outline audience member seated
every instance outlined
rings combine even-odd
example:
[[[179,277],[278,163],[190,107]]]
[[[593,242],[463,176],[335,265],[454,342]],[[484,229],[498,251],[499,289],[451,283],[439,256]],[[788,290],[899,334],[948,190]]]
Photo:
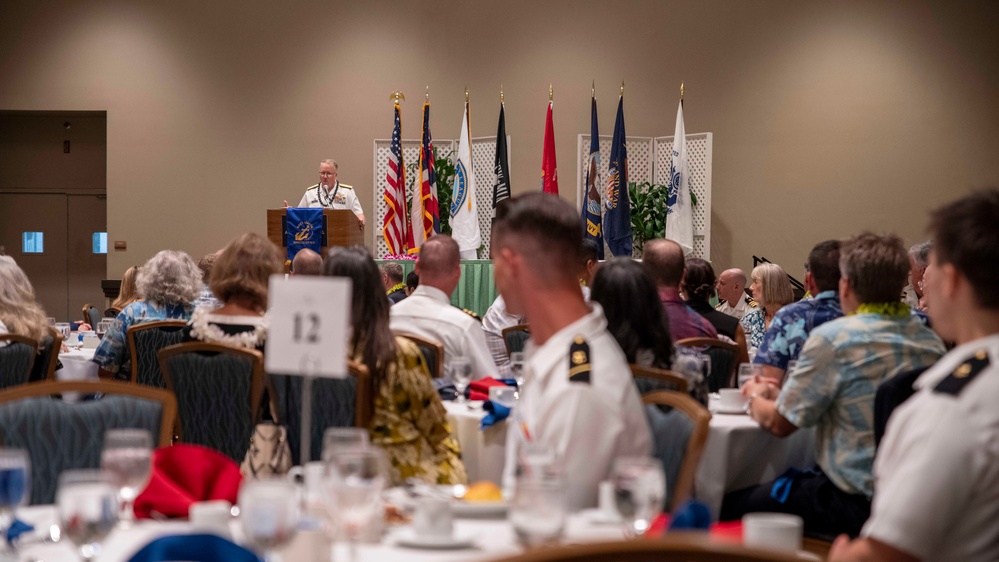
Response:
[[[10,256],[0,256],[0,335],[9,334],[28,337],[40,342],[45,335],[48,325],[46,314],[36,299],[33,287],[24,272]],[[1,345],[7,345],[4,341]]]
[[[596,241],[587,238],[582,240],[583,261],[579,276],[579,280],[585,300],[590,299],[594,276],[600,265],[599,250]]]
[[[465,484],[467,479],[458,444],[452,435],[444,407],[431,379],[422,355],[416,345],[404,338],[394,337],[389,326],[389,302],[379,281],[380,273],[368,250],[360,245],[331,251],[324,264],[324,275],[350,278],[353,283],[351,313],[350,359],[368,366],[374,390],[373,418],[369,429],[371,442],[385,450],[390,461],[391,485],[402,485],[407,478],[415,478],[431,484]]]
[[[119,311],[123,310],[129,305],[139,300],[139,298],[136,287],[136,280],[141,267],[139,266],[132,266],[127,269],[122,278],[118,297],[112,302],[110,307]]]
[[[414,268],[420,277],[419,287],[409,297],[390,307],[391,330],[408,333],[442,343],[445,349],[444,373],[448,375],[451,359],[461,356],[468,358],[472,366],[473,378],[494,377],[499,372],[491,357],[480,321],[451,304],[450,299],[459,282],[461,274],[458,244],[448,235],[434,235],[422,245]]]
[[[712,266],[706,260],[699,258],[686,259],[686,271],[683,284],[687,305],[707,320],[714,326],[719,335],[722,335],[737,343],[740,337],[745,342],[745,335],[741,329],[738,318],[713,309],[709,302],[716,292],[716,279]]]
[[[928,256],[931,250],[932,245],[932,241],[924,241],[911,246],[908,252],[910,267],[908,282],[902,293],[902,300],[913,309],[922,310],[921,301],[924,295],[923,286],[923,281],[925,272],[928,265]]]
[[[999,298],[993,284],[999,276],[999,192],[993,189],[964,197],[933,212],[929,229],[934,242],[924,280],[924,297],[929,301],[932,323],[942,337],[959,345],[917,379],[917,393],[893,413],[874,467],[877,486],[869,518],[861,533],[863,538],[852,543],[840,536],[830,552],[830,561],[918,561],[957,560],[973,562],[999,560],[999,470],[999,407]]]
[[[283,271],[283,260],[279,250],[271,241],[258,234],[248,233],[233,240],[221,253],[215,261],[209,280],[210,290],[222,301],[222,307],[215,309],[200,307],[195,310],[189,324],[184,330],[184,341],[198,341],[256,350],[263,352],[268,330],[266,318],[268,284],[270,276]]]
[[[118,380],[127,381],[131,379],[131,362],[126,337],[129,326],[143,322],[173,319],[190,320],[193,309],[192,302],[199,296],[201,287],[201,272],[187,253],[163,249],[144,264],[138,274],[136,284],[140,299],[124,308],[109,328],[95,352],[93,361],[98,364],[104,377],[113,377]]]
[[[656,239],[645,243],[642,264],[655,282],[662,305],[665,309],[671,336],[675,341],[695,337],[717,337],[717,332],[713,325],[684,302],[679,294],[685,271],[685,258],[681,247],[673,240]]]
[[[608,259],[595,273],[590,301],[600,305],[606,318],[608,331],[619,345],[629,363],[661,369],[671,370],[674,366],[674,349],[665,312],[659,300],[659,294],[652,279],[639,263],[626,257]],[[690,395],[706,407],[708,390],[703,372],[674,369],[677,373],[685,377]],[[635,381],[641,394],[664,388],[654,381],[638,377]]]
[[[511,364],[503,334],[503,330],[514,326],[525,324],[526,320],[524,316],[511,314],[507,310],[502,295],[498,295],[482,319],[482,328],[492,359],[496,365],[501,378],[507,378],[512,377]]]
[[[766,430],[782,438],[801,428],[815,426],[817,466],[804,472],[789,472],[776,482],[733,492],[724,497],[721,520],[737,520],[749,512],[774,511],[794,513],[804,518],[805,532],[828,536],[845,533],[856,537],[868,516],[874,487],[872,468],[875,451],[872,418],[877,385],[901,373],[935,363],[944,352],[942,341],[898,300],[909,267],[900,238],[865,233],[845,242],[841,248],[839,294],[845,316],[814,328],[801,351],[797,365],[780,389],[759,377],[743,385],[750,415]]]
[[[380,268],[381,280],[386,294],[393,305],[404,299],[408,296],[405,290],[406,285],[403,279],[403,269],[401,265],[397,263],[384,263]]]
[[[405,291],[407,296],[411,296],[419,284],[419,276],[415,271],[411,271],[406,277],[406,286]]]
[[[750,288],[753,294],[753,299],[759,306],[748,312],[739,322],[748,337],[750,349],[759,348],[762,344],[766,330],[769,328],[777,311],[794,300],[792,287],[785,272],[780,265],[769,263],[763,263],[754,268],[751,275],[752,281]]]
[[[757,307],[757,303],[752,297],[745,294],[747,278],[743,270],[736,268],[723,271],[718,277],[717,290],[718,296],[721,301],[714,309],[741,320],[746,314]]]
[[[303,248],[296,253],[291,265],[291,275],[317,276],[321,275],[323,263],[322,255],[308,248]]]
[[[809,254],[804,284],[806,289],[813,298],[789,304],[777,312],[760,345],[754,363],[762,365],[764,378],[779,381],[783,380],[789,361],[797,360],[802,347],[814,328],[843,315],[839,298],[840,266],[840,241],[829,240],[817,244]]]
[[[192,303],[196,308],[201,307],[206,307],[209,309],[214,309],[219,308],[222,304],[210,288],[208,283],[211,272],[220,252],[205,254],[197,263],[198,267],[202,273],[202,280],[200,294],[198,298]]]
[[[515,198],[507,216],[496,224],[493,241],[495,283],[511,314],[523,314],[531,328],[531,341],[525,367],[528,382],[514,411],[516,422],[508,424],[503,486],[512,491],[522,451],[520,445],[525,440],[551,448],[564,467],[566,508],[573,510],[596,505],[598,484],[609,477],[613,461],[620,456],[648,456],[651,451],[651,436],[640,398],[624,355],[608,331],[601,305],[585,302],[579,289],[577,272],[581,257],[581,231],[577,212],[555,195],[533,193]]]

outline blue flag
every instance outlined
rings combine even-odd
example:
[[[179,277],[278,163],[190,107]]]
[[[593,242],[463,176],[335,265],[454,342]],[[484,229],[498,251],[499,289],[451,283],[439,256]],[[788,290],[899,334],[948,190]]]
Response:
[[[614,256],[632,256],[632,242],[633,244],[627,172],[627,152],[625,126],[623,108],[623,95],[619,101],[613,136],[605,201],[605,236],[610,250]]]
[[[595,241],[597,247],[597,256],[599,260],[604,260],[604,244],[602,228],[602,211],[598,177],[600,161],[597,111],[595,98],[591,98],[591,127],[589,160],[586,179],[586,192],[583,202],[581,213],[581,220],[584,231],[584,238]]]
[[[287,259],[292,261],[299,250],[308,248],[318,253],[321,253],[322,239],[323,208],[287,208],[286,215],[285,244],[287,248]]]

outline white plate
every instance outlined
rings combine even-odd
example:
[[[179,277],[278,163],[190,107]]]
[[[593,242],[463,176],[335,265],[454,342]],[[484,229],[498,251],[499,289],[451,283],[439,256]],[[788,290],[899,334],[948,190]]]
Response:
[[[619,525],[625,523],[618,513],[603,510],[598,508],[588,509],[581,512],[584,519],[590,523],[600,525]]]
[[[474,547],[474,542],[473,538],[466,536],[436,537],[418,535],[412,528],[400,530],[396,537],[396,543],[400,546],[411,548],[441,550],[464,549]]]
[[[725,408],[719,405],[712,407],[711,412],[715,413],[731,415],[747,415],[747,413],[744,406],[737,408]]]

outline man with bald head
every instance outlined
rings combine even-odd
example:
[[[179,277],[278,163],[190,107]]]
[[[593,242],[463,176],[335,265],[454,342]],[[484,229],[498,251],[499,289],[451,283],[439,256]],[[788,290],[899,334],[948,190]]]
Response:
[[[291,275],[320,275],[323,263],[322,256],[309,248],[303,248],[297,252],[292,261]]]
[[[655,239],[646,243],[643,250],[642,265],[655,282],[668,319],[671,336],[674,341],[694,337],[717,337],[717,331],[712,324],[683,301],[680,295],[680,287],[685,274],[685,258],[681,246],[672,240]]]
[[[419,277],[419,285],[409,297],[390,307],[390,326],[393,331],[408,333],[442,343],[445,349],[445,374],[449,371],[451,360],[456,357],[467,357],[472,367],[473,379],[496,376],[498,370],[490,355],[480,320],[452,305],[450,299],[461,277],[459,246],[450,236],[439,234],[432,237],[422,245],[415,266],[415,271]]]
[[[754,300],[744,292],[747,281],[747,275],[740,269],[734,268],[723,271],[718,277],[717,288],[718,297],[722,301],[715,309],[741,320],[744,315],[758,306]]]

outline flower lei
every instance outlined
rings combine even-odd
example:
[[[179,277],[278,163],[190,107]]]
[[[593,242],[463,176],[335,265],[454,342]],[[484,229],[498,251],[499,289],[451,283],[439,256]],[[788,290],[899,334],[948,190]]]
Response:
[[[406,288],[406,284],[403,282],[401,282],[393,286],[386,291],[386,294],[389,295],[399,290],[403,290]]]
[[[260,321],[252,331],[247,331],[236,334],[227,334],[220,328],[209,321],[211,314],[209,310],[199,307],[193,313],[191,321],[191,333],[197,340],[220,343],[241,348],[253,349],[259,346],[266,338],[269,325],[267,317],[261,317]]]
[[[885,316],[903,318],[910,315],[911,311],[909,306],[902,302],[884,302],[882,303],[864,303],[858,306],[856,314],[876,314]]]

